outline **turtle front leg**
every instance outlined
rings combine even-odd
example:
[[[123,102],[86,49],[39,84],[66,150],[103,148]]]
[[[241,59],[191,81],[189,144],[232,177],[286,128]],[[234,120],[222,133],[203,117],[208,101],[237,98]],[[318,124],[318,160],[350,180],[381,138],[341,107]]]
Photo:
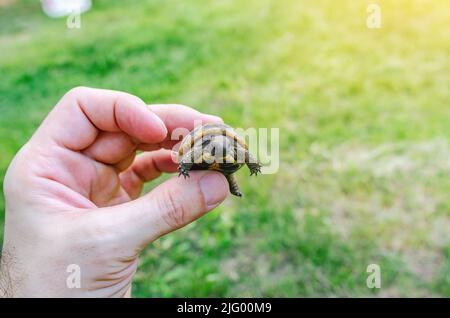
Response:
[[[185,177],[183,178],[189,177],[189,171],[193,168],[194,164],[197,164],[202,163],[204,156],[203,152],[198,150],[195,149],[197,148],[192,148],[183,156],[182,157],[178,166],[179,176],[183,175]]]
[[[182,174],[184,178],[189,177],[189,172],[191,169],[195,161],[195,157],[194,159],[195,154],[193,150],[194,149],[190,149],[181,159],[178,168],[179,174],[179,178]]]
[[[257,175],[259,173],[261,173],[261,166],[257,160],[258,159],[254,158],[252,154],[247,150],[246,149],[245,156],[245,162],[248,167],[250,171],[250,176],[254,174],[255,175]]]
[[[179,172],[179,178],[182,174],[184,178],[189,177],[189,172],[192,167],[193,163],[188,163],[181,161],[178,168]]]
[[[229,189],[231,193],[232,194],[236,196],[241,197],[242,195],[242,193],[241,193],[235,177],[232,173],[231,175],[227,175],[225,176],[229,184]]]

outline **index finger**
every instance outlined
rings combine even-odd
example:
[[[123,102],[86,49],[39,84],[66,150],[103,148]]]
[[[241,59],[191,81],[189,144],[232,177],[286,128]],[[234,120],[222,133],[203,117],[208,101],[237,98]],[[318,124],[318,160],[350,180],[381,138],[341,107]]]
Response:
[[[189,132],[193,130],[195,125],[210,123],[223,123],[223,120],[219,117],[213,115],[205,114],[187,106],[178,104],[154,104],[148,106],[164,123],[168,131],[166,138],[158,146],[168,149],[170,149],[177,143]],[[153,150],[154,146],[146,145],[149,146],[149,150]],[[185,134],[183,135],[178,135],[178,131]],[[145,144],[141,149],[145,150]]]
[[[71,90],[62,98],[46,118],[36,134],[46,140],[52,140],[70,149],[78,151],[86,148],[95,141],[99,131],[114,132],[123,132],[132,137],[138,143],[158,143],[163,141],[168,133],[163,121],[141,100],[135,96],[123,92],[108,90],[79,87]]]

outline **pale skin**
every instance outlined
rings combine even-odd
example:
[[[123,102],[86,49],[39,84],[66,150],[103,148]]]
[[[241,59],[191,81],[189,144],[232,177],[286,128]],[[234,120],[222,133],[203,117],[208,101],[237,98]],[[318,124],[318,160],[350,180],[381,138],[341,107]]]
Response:
[[[147,105],[137,97],[121,92],[80,87],[71,90],[60,100],[31,138],[17,154],[8,169],[4,182],[6,210],[2,265],[0,271],[0,296],[29,297],[123,297],[131,296],[131,284],[138,265],[138,258],[141,251],[158,238],[191,222],[213,209],[225,199],[228,193],[228,185],[224,176],[217,172],[207,171],[193,171],[188,179],[173,177],[141,197],[143,183],[156,179],[164,172],[177,172],[177,164],[173,161],[170,150],[178,141],[170,140],[171,132],[177,128],[194,129],[194,121],[221,123],[221,118],[204,114],[182,105]],[[81,288],[69,288],[67,284],[68,268],[72,263],[80,267]]]

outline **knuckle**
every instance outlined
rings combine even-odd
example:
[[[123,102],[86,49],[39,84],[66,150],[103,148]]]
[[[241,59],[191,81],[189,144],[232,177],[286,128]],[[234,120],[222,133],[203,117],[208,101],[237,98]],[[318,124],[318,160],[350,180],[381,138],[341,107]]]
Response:
[[[186,222],[186,211],[184,206],[176,196],[171,192],[167,191],[160,201],[159,203],[159,207],[162,212],[162,217],[167,225],[171,228],[179,228],[183,226]]]
[[[83,86],[78,86],[71,88],[66,94],[66,96],[78,96],[86,92],[90,88]]]
[[[66,107],[62,105],[72,105],[73,102],[78,100],[79,97],[82,96],[86,95],[89,89],[88,87],[82,86],[76,86],[67,91],[56,106],[57,107]]]

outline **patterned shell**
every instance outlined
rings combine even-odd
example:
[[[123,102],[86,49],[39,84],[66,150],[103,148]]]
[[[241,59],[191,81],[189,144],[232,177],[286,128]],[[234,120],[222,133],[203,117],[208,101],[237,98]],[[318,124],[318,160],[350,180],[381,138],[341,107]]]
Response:
[[[221,135],[226,136],[233,139],[241,146],[245,149],[249,149],[244,139],[240,136],[229,126],[225,124],[206,124],[196,127],[192,132],[185,136],[180,145],[178,153],[180,157],[192,148],[193,145],[199,140],[206,136],[211,135]]]

